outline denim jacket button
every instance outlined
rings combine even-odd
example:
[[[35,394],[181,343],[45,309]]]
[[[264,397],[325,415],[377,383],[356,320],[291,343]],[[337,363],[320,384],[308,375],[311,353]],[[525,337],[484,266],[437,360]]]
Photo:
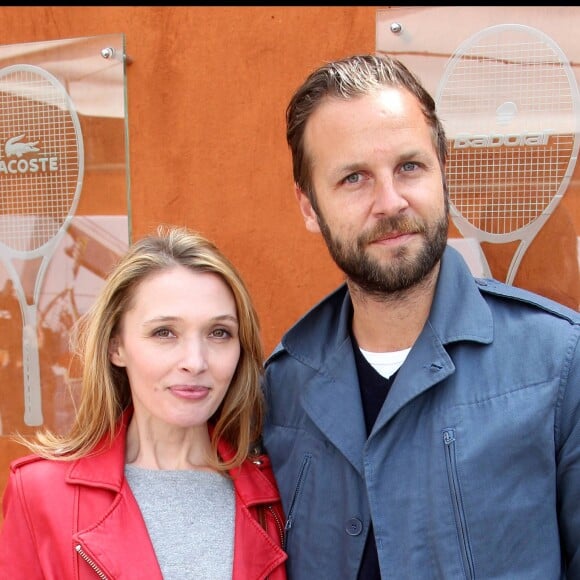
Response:
[[[362,531],[363,526],[361,521],[357,518],[352,518],[347,521],[346,525],[345,530],[348,535],[355,536],[359,535]]]

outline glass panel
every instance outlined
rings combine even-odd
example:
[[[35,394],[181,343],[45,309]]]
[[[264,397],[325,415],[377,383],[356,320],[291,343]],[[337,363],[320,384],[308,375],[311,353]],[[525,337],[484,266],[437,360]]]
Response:
[[[89,307],[112,265],[127,248],[130,239],[128,149],[124,35],[118,34],[4,46],[0,46],[0,450],[0,463],[10,456],[8,435],[15,431],[27,434],[41,425],[59,431],[67,429],[74,415],[74,401],[80,382],[79,370],[70,366],[69,337],[72,325]]]
[[[491,275],[506,282],[536,291],[576,309],[580,306],[579,236],[580,218],[580,164],[576,163],[580,141],[580,93],[578,89],[580,50],[575,25],[580,15],[579,7],[462,7],[393,7],[377,9],[377,52],[395,55],[417,74],[436,100],[438,112],[449,139],[447,174],[453,221],[450,231],[450,242],[464,254],[476,275]]]

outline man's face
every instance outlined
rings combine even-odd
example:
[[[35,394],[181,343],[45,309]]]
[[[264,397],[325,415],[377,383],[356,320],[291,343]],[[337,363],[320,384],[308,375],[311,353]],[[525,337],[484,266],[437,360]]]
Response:
[[[415,97],[406,90],[385,87],[378,92],[347,101],[329,98],[317,108],[307,123],[304,142],[310,164],[318,215],[304,193],[296,191],[308,231],[322,233],[333,259],[350,280],[370,294],[384,294],[409,288],[424,278],[438,262],[447,243],[448,215],[443,174],[433,142],[432,132]]]

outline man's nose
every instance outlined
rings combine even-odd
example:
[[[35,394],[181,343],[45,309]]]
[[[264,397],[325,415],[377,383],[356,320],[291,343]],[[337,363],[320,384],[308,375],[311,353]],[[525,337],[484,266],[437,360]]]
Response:
[[[383,216],[390,216],[398,214],[403,209],[408,207],[408,202],[391,176],[387,177],[382,177],[376,180],[373,192],[373,214]]]

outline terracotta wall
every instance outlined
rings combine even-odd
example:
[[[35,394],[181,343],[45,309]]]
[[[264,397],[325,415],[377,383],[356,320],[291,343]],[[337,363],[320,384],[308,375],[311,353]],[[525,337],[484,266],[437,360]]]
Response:
[[[266,353],[271,350],[286,327],[342,280],[319,237],[306,233],[293,194],[290,157],[285,141],[284,113],[290,94],[312,68],[327,60],[358,52],[375,52],[376,7],[149,7],[55,7],[0,7],[0,43],[11,44],[120,33],[126,35],[126,50],[132,61],[127,70],[132,232],[137,238],[162,222],[192,226],[214,240],[238,266],[253,294],[261,319]],[[523,265],[518,283],[550,293],[563,279],[556,270],[549,276],[544,268],[555,262],[541,256]],[[5,485],[8,461],[23,451],[0,436],[0,493]],[[564,229],[557,225],[538,236],[537,244],[550,248]],[[577,279],[571,285],[565,282],[561,297],[578,299]],[[14,396],[21,397],[21,385],[13,388]]]

